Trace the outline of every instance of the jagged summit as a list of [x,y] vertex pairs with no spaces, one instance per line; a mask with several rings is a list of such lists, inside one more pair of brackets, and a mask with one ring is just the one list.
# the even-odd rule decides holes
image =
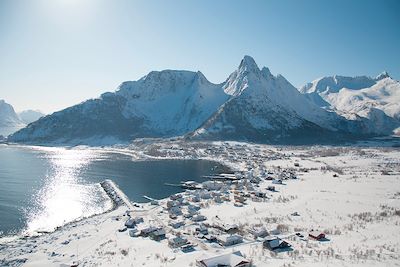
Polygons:
[[248,88],[254,88],[253,84],[259,83],[262,78],[262,73],[255,61],[252,57],[246,55],[241,61],[238,67],[228,78],[225,82],[223,86],[224,92],[229,95],[233,96],[237,96],[241,94]]
[[242,59],[238,69],[238,71],[257,72],[261,71],[260,70],[254,59],[251,56],[245,55],[243,59]]
[[375,80],[379,81],[380,80],[387,78],[391,78],[391,77],[387,71],[383,71],[383,72],[379,74],[379,75],[375,77]]

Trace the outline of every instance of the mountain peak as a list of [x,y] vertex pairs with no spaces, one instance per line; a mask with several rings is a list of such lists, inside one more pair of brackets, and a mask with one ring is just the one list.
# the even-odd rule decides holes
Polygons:
[[239,70],[244,70],[250,72],[259,72],[260,70],[257,65],[255,61],[251,56],[245,55],[241,62],[239,66]]
[[388,72],[387,71],[383,71],[383,72],[379,74],[379,75],[375,77],[375,80],[379,81],[380,80],[387,78],[391,78]]
[[272,78],[273,76],[269,69],[270,68],[264,67],[261,69],[261,72],[264,77],[264,78],[269,79],[267,78]]
[[201,71],[197,71],[194,77],[194,81],[199,84],[208,84],[210,83],[205,76]]

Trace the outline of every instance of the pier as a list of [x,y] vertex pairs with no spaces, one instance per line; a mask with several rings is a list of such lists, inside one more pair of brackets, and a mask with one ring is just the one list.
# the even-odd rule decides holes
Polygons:
[[100,183],[100,184],[112,201],[113,201],[114,207],[117,207],[122,205],[126,205],[130,210],[134,210],[134,207],[127,196],[122,192],[112,180],[108,179],[104,181]]

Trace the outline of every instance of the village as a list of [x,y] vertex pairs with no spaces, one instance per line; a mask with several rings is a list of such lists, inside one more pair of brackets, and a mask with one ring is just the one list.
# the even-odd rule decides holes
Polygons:
[[[212,179],[202,183],[191,181],[182,182],[182,188],[187,188],[185,192],[172,195],[168,199],[158,201],[150,198],[153,208],[146,212],[146,216],[138,216],[136,211],[127,211],[124,225],[117,230],[121,232],[128,232],[129,236],[149,238],[158,242],[165,241],[172,250],[187,253],[199,249],[210,251],[220,248],[236,247],[241,244],[260,243],[265,249],[277,253],[293,251],[291,244],[280,237],[281,233],[279,228],[267,230],[261,223],[248,226],[227,223],[220,220],[218,216],[208,218],[202,214],[202,208],[212,205],[226,203],[232,203],[236,208],[241,208],[249,202],[264,203],[270,200],[273,194],[279,192],[276,187],[285,185],[288,181],[297,179],[294,168],[289,170],[262,171],[261,175],[253,175],[250,171],[225,174],[208,178]],[[236,263],[230,266],[251,266],[251,261],[243,257],[239,250],[231,253],[214,257],[199,260],[196,264],[200,266],[212,266],[227,265],[233,257]],[[299,238],[311,239],[318,242],[329,241],[321,231],[312,230],[307,233],[294,233]],[[114,193],[111,197],[116,197],[116,203],[121,204],[119,195]],[[300,216],[298,212],[293,212],[290,216]],[[299,167],[299,163],[294,163],[294,167]],[[262,186],[268,183],[271,185]],[[142,210],[139,214],[143,214]]]
[[[155,199],[150,196],[143,196],[150,202],[144,203],[132,203],[111,179],[103,182],[102,186],[114,203],[114,211],[83,220],[67,226],[51,234],[52,240],[60,240],[60,247],[36,245],[47,237],[37,237],[36,244],[29,247],[29,254],[6,247],[11,259],[22,260],[28,266],[42,266],[51,263],[67,266],[86,266],[105,265],[117,262],[116,266],[241,266],[319,266],[333,262],[353,266],[373,266],[376,262],[397,263],[399,258],[399,241],[392,235],[399,230],[400,220],[399,186],[400,158],[396,150],[389,150],[384,153],[373,149],[354,149],[322,147],[309,150],[299,148],[290,150],[277,147],[229,142],[209,144],[197,143],[190,145],[173,142],[136,145],[122,151],[131,154],[133,158],[160,160],[164,158],[187,159],[204,159],[217,161],[229,167],[225,172],[206,178],[204,182],[182,181],[179,185],[182,191],[165,199]],[[382,182],[386,182],[374,199],[368,196]],[[378,234],[373,232],[379,225],[385,225],[387,231]],[[354,164],[363,158],[361,167]],[[102,238],[96,237],[96,233],[104,233]],[[373,234],[373,240],[365,237]],[[374,163],[373,170],[367,167]],[[384,170],[390,174],[383,176]]]

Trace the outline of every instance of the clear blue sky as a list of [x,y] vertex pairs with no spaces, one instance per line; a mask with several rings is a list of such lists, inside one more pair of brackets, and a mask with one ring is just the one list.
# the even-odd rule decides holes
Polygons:
[[210,0],[140,1],[128,0],[0,0],[0,98],[14,105],[17,110],[32,108],[49,113],[97,96],[106,91],[113,91],[122,81],[138,79],[152,70],[173,69],[201,70],[211,82],[222,82],[235,69],[245,54],[253,56],[259,66],[268,66],[274,75],[280,73],[296,86],[326,75],[376,75],[385,69],[396,79],[400,79],[400,1],[349,0],[237,1]]

